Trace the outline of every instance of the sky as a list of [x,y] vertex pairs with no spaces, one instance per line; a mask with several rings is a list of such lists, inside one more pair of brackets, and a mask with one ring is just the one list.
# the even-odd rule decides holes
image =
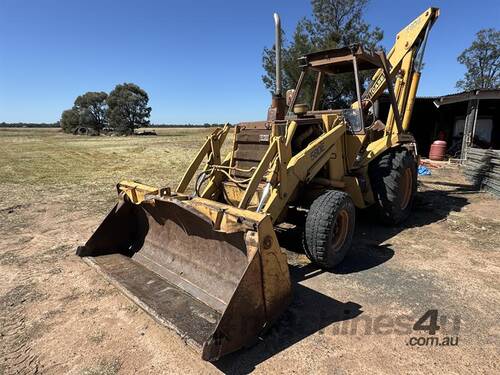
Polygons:
[[[254,0],[250,1],[194,0],[171,1],[91,0],[0,0],[0,122],[56,122],[63,110],[71,107],[76,96],[89,91],[111,91],[117,83],[134,82],[148,92],[152,109],[151,122],[172,124],[252,121],[265,118],[271,95],[262,82],[262,51],[264,46],[272,46],[274,39],[273,12],[279,12],[286,35],[291,35],[299,19],[311,16],[310,0]],[[441,15],[431,31],[424,59],[425,65],[418,93],[422,96],[441,95],[456,92],[455,82],[463,76],[465,69],[456,60],[457,56],[473,42],[476,32],[483,28],[500,28],[500,0],[398,0],[371,0],[365,12],[365,20],[373,26],[380,26],[384,32],[383,46],[389,51],[397,32],[430,6],[440,7]]]

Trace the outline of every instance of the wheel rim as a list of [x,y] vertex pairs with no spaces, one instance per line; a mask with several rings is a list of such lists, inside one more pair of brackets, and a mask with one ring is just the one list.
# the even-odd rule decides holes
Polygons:
[[338,212],[333,232],[331,249],[335,252],[339,250],[343,245],[347,236],[349,225],[349,216],[348,211],[344,209]]
[[403,174],[401,183],[402,195],[401,204],[401,208],[402,210],[406,209],[410,201],[412,193],[412,172],[410,168],[406,168]]

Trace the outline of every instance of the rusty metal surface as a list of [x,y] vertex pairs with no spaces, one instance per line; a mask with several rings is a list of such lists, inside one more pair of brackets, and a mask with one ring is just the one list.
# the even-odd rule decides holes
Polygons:
[[238,160],[257,161],[261,160],[267,150],[269,146],[268,144],[262,144],[242,143],[238,143],[237,147],[234,153],[234,159]]
[[241,143],[260,144],[269,145],[269,136],[265,141],[261,135],[271,135],[271,130],[265,129],[242,129],[236,135],[236,142]]
[[272,100],[271,106],[268,111],[267,120],[269,122],[278,120],[284,120],[286,115],[287,106],[286,105],[286,101],[285,97],[280,94],[278,95],[273,95]]
[[213,230],[212,223],[201,215],[189,210],[185,207],[171,202],[155,200],[153,204],[143,204],[142,206],[147,216],[149,229],[142,248],[133,255],[134,259],[194,296],[218,311],[222,311],[232,295],[247,265],[247,259],[246,248],[242,232],[228,233]]
[[[236,167],[243,169],[256,168],[260,161],[267,151],[271,135],[271,130],[265,128],[265,122],[257,122],[255,123],[246,123],[238,125],[238,132],[235,133],[235,140],[233,158],[233,162]],[[235,171],[233,176],[240,178],[248,178],[252,176],[253,172],[251,173]]]
[[181,337],[185,338],[186,342],[196,350],[201,350],[204,343],[213,332],[221,314],[192,297],[181,289],[165,280],[155,273],[128,257],[118,254],[107,255],[89,258],[96,267],[117,287],[137,304],[161,323],[176,331]]
[[254,341],[260,332],[280,315],[291,300],[291,290],[286,257],[281,251],[269,217],[251,212],[245,216],[246,211],[198,200],[182,202],[169,198],[151,197],[137,205],[123,199],[116,205],[86,244],[77,250],[78,256],[87,257],[95,265],[128,296],[164,325],[175,330],[190,346],[201,352],[203,359],[213,361]]
[[267,121],[253,121],[249,122],[244,122],[238,123],[236,127],[240,129],[240,130],[249,129],[265,129],[270,130],[271,128],[271,124]]
[[310,53],[301,58],[303,62],[305,62],[315,70],[336,74],[346,72],[352,71],[352,60],[357,59],[360,70],[377,69],[382,66],[379,56],[372,51],[364,49],[362,46],[358,45],[357,46],[345,47],[321,51]]

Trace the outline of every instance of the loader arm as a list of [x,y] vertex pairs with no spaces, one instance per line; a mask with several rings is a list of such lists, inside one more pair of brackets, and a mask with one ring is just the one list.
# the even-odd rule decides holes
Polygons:
[[184,193],[204,159],[207,157],[207,165],[213,164],[217,165],[221,164],[221,148],[230,129],[229,125],[226,123],[222,129],[217,128],[209,135],[186,171],[176,190],[179,193]]
[[266,154],[259,164],[248,185],[239,206],[240,209],[246,209],[250,199],[254,194],[260,182],[264,177],[269,185],[269,194],[263,196],[262,200],[263,212],[269,214],[273,222],[277,220],[300,182],[308,183],[328,162],[331,157],[332,149],[336,143],[346,131],[346,127],[343,121],[313,141],[305,148],[297,154],[292,156],[290,140],[296,127],[296,123],[292,122],[289,127],[286,138],[279,136],[272,139],[271,144]]
[[331,157],[332,150],[341,137],[346,133],[346,127],[344,123],[340,123],[313,141],[303,150],[292,157],[285,164],[285,159],[280,162],[278,168],[286,168],[285,178],[286,184],[280,182],[280,184],[272,189],[269,199],[265,205],[264,211],[270,215],[273,221],[277,219],[288,202],[288,197],[290,197],[301,182],[309,183],[316,175],[328,162]]

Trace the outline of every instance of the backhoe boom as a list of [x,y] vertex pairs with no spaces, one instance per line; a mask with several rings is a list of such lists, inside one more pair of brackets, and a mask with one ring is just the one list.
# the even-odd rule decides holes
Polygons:
[[[439,9],[435,8],[429,8],[412,22],[397,34],[395,43],[387,56],[388,61],[390,65],[389,72],[391,79],[396,80],[395,86],[399,112],[402,116],[403,130],[407,129],[411,115],[414,101],[419,81],[423,55],[428,34],[430,29],[439,15]],[[372,103],[379,98],[387,87],[387,81],[383,73],[382,69],[378,69],[371,79],[372,83],[363,94],[362,99],[367,102]],[[388,129],[392,129],[394,125],[394,114],[391,110],[387,122]]]

